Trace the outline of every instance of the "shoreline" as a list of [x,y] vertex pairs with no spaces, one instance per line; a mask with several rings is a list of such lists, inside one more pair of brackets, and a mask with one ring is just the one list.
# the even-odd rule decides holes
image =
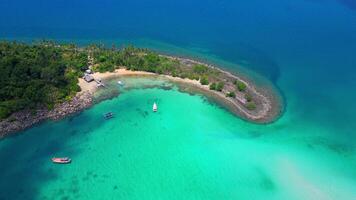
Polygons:
[[[217,102],[222,104],[230,111],[242,118],[248,121],[257,123],[262,124],[267,124],[276,120],[281,112],[281,109],[271,110],[274,108],[281,108],[280,102],[276,99],[271,99],[272,97],[267,97],[259,91],[249,82],[244,80],[239,77],[218,68],[214,67],[216,69],[230,77],[238,80],[243,82],[251,89],[262,99],[267,103],[263,104],[264,108],[255,115],[248,112],[243,106],[239,104],[231,98],[225,96],[223,92],[216,91],[214,90],[210,90],[208,85],[203,85],[197,80],[185,79],[178,77],[174,77],[167,75],[161,75],[154,73],[142,71],[131,71],[124,68],[117,69],[113,72],[98,73],[94,73],[93,76],[100,79],[104,80],[113,78],[117,77],[132,76],[148,76],[157,77],[177,84],[183,87],[192,86],[192,89],[214,98]],[[93,95],[98,89],[95,83],[93,82],[88,83],[81,79],[79,82],[79,86],[81,87],[82,91],[87,91]],[[188,59],[184,59],[192,62],[206,65],[206,64]],[[175,57],[170,57],[176,59]],[[184,58],[177,58],[180,59]]]
[[[253,123],[262,124],[266,124],[274,122],[280,115],[282,111],[282,106],[280,101],[272,95],[272,91],[259,91],[251,82],[244,79],[229,72],[209,64],[187,58],[176,57],[165,55],[159,55],[171,59],[178,60],[188,66],[195,64],[200,64],[219,71],[221,73],[228,79],[234,79],[242,82],[258,97],[261,102],[262,108],[260,108],[258,112],[248,111],[241,102],[241,97],[231,98],[226,96],[228,90],[218,91],[209,89],[209,85],[203,85],[197,80],[193,80],[186,78],[175,77],[168,75],[162,75],[150,72],[140,71],[132,71],[122,67],[112,72],[97,73],[91,74],[97,79],[106,80],[117,77],[130,76],[148,76],[161,78],[174,83],[181,88],[184,88],[194,92],[202,93],[206,96],[212,98],[233,113],[243,119]],[[95,92],[99,89],[95,81],[87,82],[83,78],[78,78],[78,84],[81,89],[71,100],[58,104],[51,111],[46,108],[41,108],[34,110],[25,110],[14,113],[11,116],[4,120],[0,121],[0,139],[12,134],[26,129],[45,120],[59,120],[71,115],[82,111],[92,106]]]
[[59,120],[76,113],[81,111],[92,106],[93,102],[92,94],[85,91],[81,91],[76,94],[71,100],[58,104],[51,110],[47,109],[49,108],[42,107],[35,110],[23,110],[12,114],[11,116],[4,120],[0,121],[0,139],[26,129],[30,128],[35,125],[46,120]]

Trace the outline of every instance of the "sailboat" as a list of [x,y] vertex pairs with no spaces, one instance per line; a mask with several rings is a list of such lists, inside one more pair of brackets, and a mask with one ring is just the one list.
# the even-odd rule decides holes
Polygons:
[[153,108],[153,112],[156,112],[158,108],[156,103],[154,101]]
[[119,80],[117,83],[119,84],[117,85],[123,86],[125,84],[123,82]]

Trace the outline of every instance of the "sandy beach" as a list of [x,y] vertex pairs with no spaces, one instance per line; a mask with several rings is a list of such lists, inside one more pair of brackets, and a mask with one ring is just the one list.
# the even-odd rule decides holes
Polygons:
[[[217,69],[222,73],[226,79],[230,79],[239,80],[245,83],[248,88],[257,96],[261,106],[258,109],[251,111],[245,107],[245,98],[238,93],[235,98],[227,97],[227,95],[232,88],[224,88],[222,91],[210,90],[209,85],[202,85],[199,81],[186,78],[175,77],[167,75],[161,75],[154,73],[142,71],[134,71],[128,70],[124,67],[121,67],[112,72],[98,73],[91,74],[95,80],[100,80],[104,85],[107,80],[118,77],[137,76],[135,77],[146,76],[156,77],[174,83],[185,92],[199,93],[209,98],[211,98],[230,111],[245,120],[256,123],[269,123],[277,119],[281,111],[281,107],[278,100],[274,99],[272,95],[267,91],[263,91],[257,90],[253,84],[242,79],[230,73],[210,65],[189,59],[173,57],[168,57],[172,59],[178,59],[179,61],[188,65],[196,64],[200,64]],[[93,99],[95,92],[104,87],[98,87],[98,83],[94,81],[88,83],[82,78],[78,78],[78,84],[82,90],[78,94],[70,100],[56,105],[52,111],[45,108],[38,108],[34,116],[30,110],[25,110],[14,113],[12,116],[5,120],[0,121],[0,138],[10,133],[25,129],[46,119],[58,120],[70,115],[81,111],[93,105]]]
[[[101,73],[97,72],[91,75],[96,79],[98,79],[105,80],[113,77],[126,76],[132,76],[145,75],[149,75],[153,76],[157,74],[141,71],[133,71],[127,70],[123,68],[119,68],[121,69],[117,69],[113,72],[109,72]],[[78,85],[80,86],[81,90],[81,92],[89,92],[93,94],[98,88],[97,85],[98,84],[94,81],[87,83],[83,78],[79,78],[78,81],[79,81]]]
[[[255,88],[252,88],[265,102],[262,109],[255,113],[252,113],[246,110],[246,108],[235,99],[230,98],[225,96],[225,93],[212,90],[210,90],[208,85],[203,85],[197,80],[185,79],[178,77],[174,77],[166,75],[160,75],[153,73],[141,71],[131,71],[124,68],[120,68],[115,70],[114,72],[109,72],[101,73],[97,72],[91,75],[96,79],[101,79],[105,84],[105,80],[110,79],[115,77],[136,76],[153,76],[168,80],[178,84],[179,85],[192,86],[196,90],[213,98],[222,104],[226,107],[231,111],[241,117],[245,119],[250,120],[257,122],[266,122],[270,121],[272,116],[269,113],[272,108],[272,103],[268,98],[257,92]],[[88,83],[81,78],[80,78],[78,84],[83,92],[88,92],[94,94],[97,89],[98,91],[97,83],[94,81]],[[228,72],[221,70],[221,72],[225,73],[229,76],[231,76],[240,80],[242,80]],[[250,87],[252,87],[250,83],[244,82]]]

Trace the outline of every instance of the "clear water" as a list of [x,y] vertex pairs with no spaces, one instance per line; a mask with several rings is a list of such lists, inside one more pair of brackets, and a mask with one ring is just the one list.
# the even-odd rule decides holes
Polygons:
[[[286,105],[285,113],[277,122],[267,125],[254,125],[235,117],[222,108],[198,95],[192,96],[174,89],[168,90],[157,88],[132,90],[124,92],[117,98],[103,102],[79,115],[57,122],[47,122],[13,137],[0,141],[0,199],[202,199],[356,199],[356,132],[356,58],[356,7],[353,1],[341,0],[312,1],[308,0],[236,1],[119,1],[40,1],[2,0],[0,4],[0,37],[30,41],[37,38],[51,38],[61,41],[72,41],[82,44],[101,42],[108,45],[130,43],[173,54],[190,56],[216,63],[232,71],[242,71],[263,84],[268,83],[278,88],[284,97]],[[73,164],[65,166],[54,165],[48,161],[53,155],[73,157]],[[101,113],[113,110],[117,115],[113,120],[102,121]],[[131,84],[164,84],[160,81],[142,80],[126,80]],[[158,101],[160,112],[153,114],[151,110],[153,101]]]

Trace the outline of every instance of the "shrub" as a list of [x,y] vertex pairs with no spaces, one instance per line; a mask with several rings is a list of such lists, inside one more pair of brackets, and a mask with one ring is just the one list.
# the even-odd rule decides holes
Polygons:
[[228,97],[230,97],[235,98],[236,96],[237,95],[233,92],[230,92],[225,95]]
[[206,76],[202,76],[200,79],[200,83],[203,85],[208,85],[209,83],[208,78]]
[[156,73],[161,74],[163,74],[163,72],[162,68],[157,68],[156,71]]
[[106,61],[107,59],[107,57],[103,55],[100,55],[99,59],[98,59],[100,63],[102,63]]
[[106,63],[102,63],[98,65],[95,69],[96,70],[97,70],[101,73],[108,71],[113,72],[115,69],[115,67],[112,63],[108,62],[104,62]]
[[245,96],[245,98],[247,102],[251,102],[252,100],[252,96],[250,94],[246,93]]
[[224,87],[224,83],[223,82],[219,82],[216,87],[217,92],[218,91],[222,91]]
[[242,92],[245,91],[247,86],[246,85],[246,84],[240,81],[237,81],[236,84],[237,89]]
[[212,83],[212,85],[211,83],[209,87],[210,89],[211,90],[216,90],[217,83],[216,85],[216,83]]
[[199,80],[200,77],[198,75],[191,73],[189,75],[188,73],[188,78],[192,80]]
[[3,119],[7,117],[11,112],[10,110],[4,107],[0,107],[0,119]]
[[193,68],[193,71],[196,73],[201,74],[206,73],[208,71],[208,67],[207,66],[198,64],[199,65],[195,65]]
[[187,74],[183,73],[182,73],[178,75],[180,76],[179,77],[183,79],[187,78]]
[[249,102],[246,104],[246,108],[249,110],[255,110],[256,108],[256,104],[253,102]]

